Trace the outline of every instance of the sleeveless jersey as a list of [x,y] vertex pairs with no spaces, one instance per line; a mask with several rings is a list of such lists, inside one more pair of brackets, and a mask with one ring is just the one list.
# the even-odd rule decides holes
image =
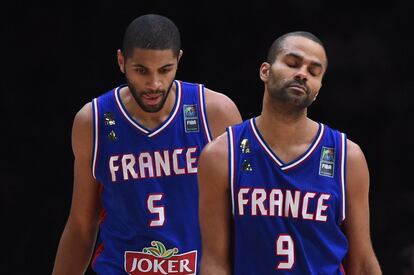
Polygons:
[[233,275],[268,274],[344,274],[342,263],[348,248],[348,242],[340,226],[345,217],[345,183],[346,135],[320,123],[317,135],[309,149],[300,157],[289,163],[282,162],[264,141],[253,118],[227,129],[229,144],[229,177],[234,225],[234,252]]
[[201,255],[201,241],[198,216],[198,187],[196,174],[198,157],[203,147],[212,139],[207,122],[204,100],[204,87],[199,84],[186,83],[176,80],[176,102],[168,118],[158,128],[151,130],[141,125],[128,114],[120,98],[120,90],[123,86],[114,89],[93,100],[94,136],[94,149],[92,167],[92,174],[101,185],[101,199],[103,208],[96,251],[92,261],[92,268],[99,274],[198,274],[199,262]]

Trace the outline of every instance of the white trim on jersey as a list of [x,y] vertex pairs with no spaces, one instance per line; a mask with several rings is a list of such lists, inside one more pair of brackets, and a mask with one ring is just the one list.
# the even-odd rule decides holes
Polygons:
[[201,114],[204,131],[208,141],[209,143],[212,139],[207,121],[207,117],[205,107],[205,102],[204,95],[205,95],[204,91],[204,87],[202,84],[198,84],[198,89],[200,105]]
[[232,211],[233,217],[235,214],[234,195],[234,170],[234,155],[235,157],[234,148],[234,143],[233,130],[231,126],[229,126],[228,129],[228,133],[229,153],[229,161],[230,165],[229,170],[230,179],[231,197],[231,201]]
[[176,80],[174,81],[176,84],[177,90],[176,97],[177,95],[178,99],[176,99],[176,105],[172,115],[170,117],[160,128],[148,135],[148,137],[153,137],[165,128],[172,122],[181,106],[182,89],[181,82]]
[[325,129],[323,124],[321,122],[320,125],[321,129],[319,135],[316,140],[306,154],[301,158],[293,163],[282,168],[280,169],[285,170],[286,170],[291,168],[299,164],[309,157],[314,151],[319,144],[323,136],[324,132]]
[[253,118],[249,120],[251,127],[256,138],[258,140],[262,147],[268,154],[279,166],[283,166],[283,162],[282,164],[274,155],[270,150],[265,144],[260,137],[260,136],[257,131],[253,121],[254,118]]
[[142,132],[146,134],[150,133],[149,132],[149,131],[142,127],[138,124],[128,115],[124,109],[120,99],[119,96],[119,92],[118,92],[121,87],[117,87],[114,91],[114,93],[117,105],[121,112],[128,121],[135,127]]
[[175,107],[172,113],[169,117],[167,121],[163,123],[161,127],[152,132],[139,125],[136,121],[134,121],[131,117],[126,111],[123,106],[119,96],[119,89],[122,87],[117,87],[114,91],[114,93],[117,105],[124,117],[136,128],[140,131],[147,135],[148,137],[152,137],[156,135],[162,131],[164,129],[172,122],[179,110],[181,105],[182,91],[182,87],[180,81],[174,80],[175,85],[176,83],[177,90],[176,94],[177,98],[176,97]]
[[94,119],[93,124],[94,137],[92,163],[92,175],[95,180],[96,178],[96,165],[97,157],[99,136],[99,132],[98,107],[97,98],[96,98],[92,100],[93,114]]
[[345,208],[346,206],[346,200],[345,187],[346,181],[345,183],[345,178],[346,168],[345,170],[346,162],[346,152],[347,154],[346,145],[346,137],[344,133],[341,133],[341,170],[341,177],[342,205],[342,221],[344,221],[346,216]]
[[296,166],[301,163],[309,157],[314,151],[319,144],[323,136],[324,132],[324,125],[321,123],[319,124],[321,128],[320,129],[319,134],[315,141],[314,141],[312,146],[308,149],[306,154],[299,159],[294,162],[290,164],[285,166],[285,164],[280,161],[276,156],[274,152],[267,146],[265,142],[261,137],[256,128],[254,121],[253,122],[254,118],[250,119],[250,124],[254,134],[256,138],[259,142],[262,147],[267,153],[276,163],[280,168],[283,171],[290,169]]

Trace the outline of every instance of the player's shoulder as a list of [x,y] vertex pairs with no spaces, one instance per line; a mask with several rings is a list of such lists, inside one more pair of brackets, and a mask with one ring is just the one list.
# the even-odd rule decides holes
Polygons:
[[241,121],[242,120],[241,115],[236,105],[232,99],[223,93],[212,90],[208,88],[205,88],[205,104],[206,108],[209,118],[223,119],[227,118],[231,118],[229,122],[226,126],[232,125]]
[[211,158],[209,157],[216,158],[225,157],[227,156],[228,146],[228,136],[227,132],[224,132],[216,138],[207,144],[203,149],[202,154],[204,158]]
[[77,112],[74,119],[76,120],[74,121],[92,121],[93,115],[93,106],[92,102],[87,102],[89,103],[84,104]]
[[347,154],[348,162],[351,161],[361,161],[365,159],[365,157],[360,145],[353,141],[348,138],[347,139]]
[[207,88],[205,88],[205,97],[206,107],[207,109],[211,109],[213,108],[219,110],[225,110],[226,108],[235,107],[235,104],[232,99],[231,100],[228,96],[221,92],[215,91],[211,89]]
[[346,133],[344,132],[339,128],[335,126],[319,121],[313,120],[309,118],[309,120],[318,125],[323,127],[323,128],[325,132],[331,132],[338,135],[345,134],[346,136]]
[[201,153],[198,164],[198,169],[199,175],[207,176],[215,179],[222,178],[226,178],[226,172],[228,160],[228,156],[227,133],[223,133],[204,147]]
[[89,135],[91,130],[92,130],[93,124],[93,106],[92,102],[89,102],[85,104],[77,111],[73,120],[72,130],[72,134],[74,138],[79,136],[88,135]]
[[196,83],[179,80],[175,80],[183,87],[201,87],[204,91],[204,95],[206,106],[207,108],[217,106],[215,105],[220,105],[220,106],[231,103],[235,104],[233,102],[228,96],[221,92],[213,90],[200,83]]
[[339,135],[344,135],[342,136],[346,137],[346,143],[348,158],[351,157],[359,157],[364,154],[363,153],[361,147],[357,143],[350,139],[349,138],[344,131],[343,131],[338,128],[330,126],[330,125],[318,122],[317,122],[324,126],[326,132],[328,130]]
[[177,82],[180,86],[185,87],[192,87],[197,88],[201,86],[202,86],[204,85],[200,83],[190,82],[185,81],[176,79],[174,82],[177,84]]
[[72,130],[72,146],[75,156],[82,156],[87,158],[91,158],[91,147],[93,143],[92,141],[93,137],[93,108],[92,102],[88,102],[81,107],[76,114],[73,121]]
[[96,108],[101,104],[103,104],[111,100],[115,100],[114,93],[115,92],[126,86],[126,84],[122,84],[108,90],[105,90],[95,98],[83,105],[77,112],[74,119],[78,119],[82,120],[87,119],[92,121],[93,117],[94,108]]
[[235,103],[226,95],[222,93],[205,88],[205,106],[208,119],[213,137],[216,137],[223,133],[228,126],[233,125],[239,123],[242,119],[241,115]]
[[[363,151],[358,143],[350,139],[346,133],[340,129],[323,123],[317,122],[324,126],[325,130],[325,132],[328,131],[337,135],[341,135],[345,138],[346,146],[346,150],[347,166],[350,167],[360,166],[364,166],[366,162],[365,155]],[[351,169],[347,169],[348,171]]]
[[251,123],[252,124],[256,123],[254,122],[256,117],[250,117],[228,127],[233,131],[242,131],[246,129],[251,127]]

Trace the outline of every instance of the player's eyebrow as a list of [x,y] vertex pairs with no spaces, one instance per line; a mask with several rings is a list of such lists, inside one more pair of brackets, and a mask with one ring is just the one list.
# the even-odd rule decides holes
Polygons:
[[[144,65],[137,63],[136,64],[132,64],[132,67],[136,68],[139,67],[147,69],[149,68]],[[170,67],[174,65],[174,63],[170,63],[166,64],[161,67],[160,68],[160,69],[165,68],[166,68]]]

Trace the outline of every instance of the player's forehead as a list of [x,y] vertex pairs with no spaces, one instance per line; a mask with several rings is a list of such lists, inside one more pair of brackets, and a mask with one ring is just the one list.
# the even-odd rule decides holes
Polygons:
[[308,38],[300,36],[287,36],[281,44],[281,49],[279,53],[279,57],[284,56],[290,56],[288,55],[298,56],[306,60],[319,63],[326,67],[327,61],[326,54],[324,48],[318,43]]
[[165,66],[169,64],[175,64],[177,61],[177,57],[172,49],[160,50],[152,49],[134,48],[128,58],[129,63],[136,66],[139,65],[144,67],[153,68],[160,68]]

